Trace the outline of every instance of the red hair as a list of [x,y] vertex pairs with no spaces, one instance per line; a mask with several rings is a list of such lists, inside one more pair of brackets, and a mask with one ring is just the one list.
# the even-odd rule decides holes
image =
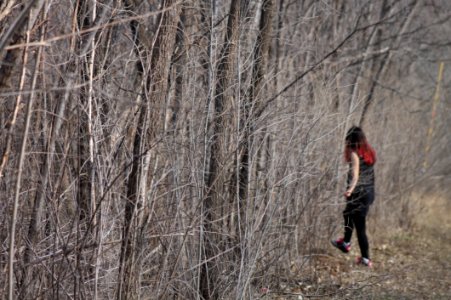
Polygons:
[[360,145],[355,149],[352,148],[348,146],[346,146],[345,151],[345,161],[347,162],[351,162],[351,152],[355,151],[359,157],[361,157],[366,164],[369,165],[373,165],[376,161],[376,153],[374,149],[366,142],[361,145]]
[[361,128],[354,126],[347,132],[346,138],[346,146],[344,155],[346,163],[351,161],[351,154],[353,151],[356,152],[359,157],[363,159],[364,162],[368,165],[373,165],[376,161],[376,154],[375,150],[371,147],[367,141],[366,137]]

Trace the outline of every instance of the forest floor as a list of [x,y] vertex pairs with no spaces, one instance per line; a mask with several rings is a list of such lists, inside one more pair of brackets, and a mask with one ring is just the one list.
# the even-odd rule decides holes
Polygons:
[[371,269],[355,264],[355,259],[359,254],[357,240],[353,236],[353,248],[350,253],[344,254],[333,248],[322,255],[318,255],[311,259],[307,265],[310,270],[303,269],[303,274],[315,274],[306,278],[301,275],[262,295],[262,299],[394,299],[451,299],[451,199],[429,196],[422,212],[408,230],[395,230],[387,228],[378,228],[379,233],[370,237],[371,254],[374,265]]

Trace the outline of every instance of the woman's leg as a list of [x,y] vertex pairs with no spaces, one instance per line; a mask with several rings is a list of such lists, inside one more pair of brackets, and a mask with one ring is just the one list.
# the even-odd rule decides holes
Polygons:
[[354,193],[347,199],[346,206],[343,212],[344,222],[344,242],[349,243],[350,243],[352,235],[355,225],[353,219],[353,215],[355,215],[359,209],[360,204],[360,200],[361,194],[357,191]]
[[354,227],[354,224],[353,219],[349,213],[345,210],[343,214],[344,220],[344,242],[349,243],[351,240],[352,235]]
[[359,207],[353,215],[353,220],[356,230],[360,249],[362,258],[366,258],[369,259],[369,244],[368,239],[366,233],[366,217],[368,213],[370,205],[374,202],[374,187],[367,187],[361,195],[361,201]]
[[369,245],[366,233],[366,214],[359,213],[354,215],[353,214],[352,220],[355,226],[362,258],[368,258],[369,260]]

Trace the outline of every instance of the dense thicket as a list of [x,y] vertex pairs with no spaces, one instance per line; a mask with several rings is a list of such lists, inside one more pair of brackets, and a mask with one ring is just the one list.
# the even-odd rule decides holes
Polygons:
[[417,208],[410,200],[410,193],[433,174],[435,188],[443,188],[445,175],[450,173],[450,101],[446,96],[450,88],[451,4],[445,0],[314,1],[260,0],[153,0],[145,1],[45,0],[29,1],[11,0],[0,3],[0,119],[1,131],[0,268],[0,294],[20,299],[250,299],[258,287],[290,276],[293,264],[299,269],[310,255],[324,253],[330,238],[340,232],[345,170],[342,153],[345,132],[352,124],[362,125],[377,152],[377,198],[373,214],[375,224],[406,226]]

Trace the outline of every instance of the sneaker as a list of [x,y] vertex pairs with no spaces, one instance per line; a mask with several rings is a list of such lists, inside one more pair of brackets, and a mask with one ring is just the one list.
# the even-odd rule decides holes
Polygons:
[[367,258],[357,257],[356,262],[356,264],[361,265],[363,265],[367,267],[372,268],[373,264],[371,260]]
[[340,250],[345,253],[347,253],[349,252],[351,247],[351,243],[350,242],[348,243],[344,242],[344,240],[343,238],[339,238],[341,239],[333,240],[331,241],[332,245],[339,249]]

